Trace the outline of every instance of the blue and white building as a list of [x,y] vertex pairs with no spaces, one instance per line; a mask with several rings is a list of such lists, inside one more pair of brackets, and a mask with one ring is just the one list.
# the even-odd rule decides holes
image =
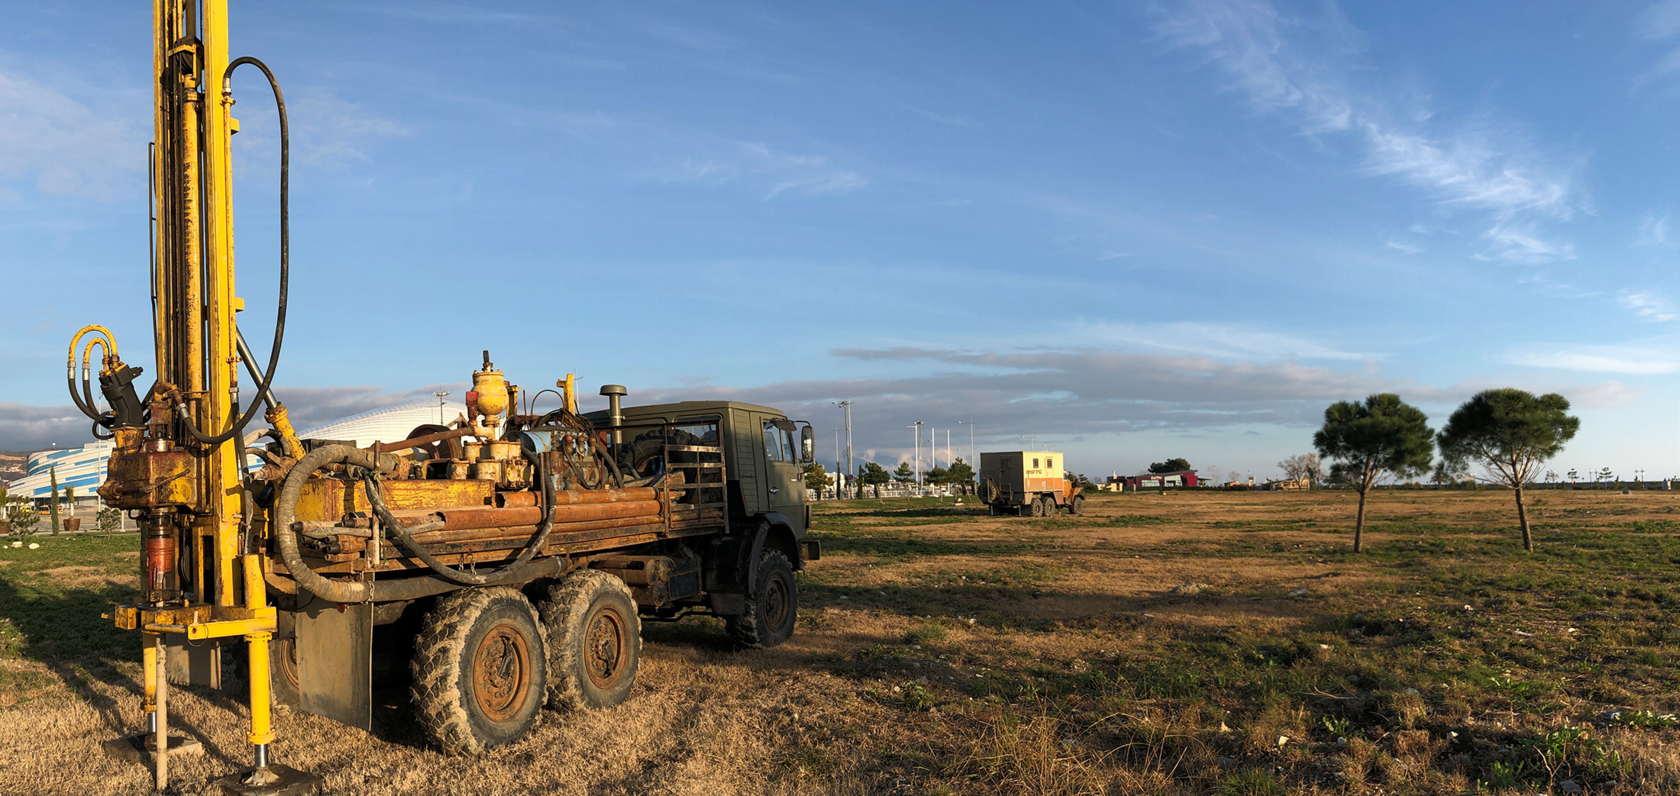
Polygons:
[[[66,487],[74,487],[77,507],[95,508],[98,504],[96,490],[105,481],[107,463],[114,445],[112,441],[95,441],[78,448],[39,451],[27,455],[26,476],[9,484],[9,495],[30,497],[43,505],[50,500],[52,476],[55,470],[61,497]],[[423,424],[453,421],[467,411],[463,403],[445,401],[440,407],[437,400],[419,399],[367,411],[298,432],[301,438],[349,441],[362,448],[376,441],[387,442],[405,439],[413,429]],[[261,463],[254,457],[250,457],[248,464],[255,467]]]

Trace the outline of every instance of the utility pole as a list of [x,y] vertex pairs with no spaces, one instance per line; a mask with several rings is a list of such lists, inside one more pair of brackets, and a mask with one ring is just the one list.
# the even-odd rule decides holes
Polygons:
[[1020,438],[1026,440],[1029,442],[1028,450],[1032,450],[1036,448],[1036,436],[1025,436],[1025,435]]
[[444,418],[444,397],[450,394],[449,392],[445,391],[443,392],[435,392],[434,394],[438,400],[439,425],[446,425],[446,422]]
[[850,410],[853,401],[849,400],[831,403],[842,408],[844,415],[845,441],[845,456],[846,472],[849,478],[854,472],[852,453],[852,432]]
[[964,424],[969,425],[971,433],[971,455],[968,463],[978,474],[978,465],[975,459],[976,455],[975,451],[974,434],[974,424],[971,419],[966,421],[958,421],[959,424]]
[[919,429],[924,425],[923,421],[917,421],[911,426],[914,434],[914,463],[915,481],[919,489],[921,485],[920,454],[919,446],[920,442]]

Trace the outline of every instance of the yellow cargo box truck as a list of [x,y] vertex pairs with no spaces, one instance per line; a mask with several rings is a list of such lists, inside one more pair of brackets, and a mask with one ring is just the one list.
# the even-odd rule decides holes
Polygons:
[[1082,514],[1083,499],[1070,480],[1066,480],[1062,453],[1057,451],[1014,451],[1010,452],[984,452],[980,454],[980,499],[988,505],[991,515],[1008,514],[1039,517],[1052,515],[1064,507],[1072,514]]

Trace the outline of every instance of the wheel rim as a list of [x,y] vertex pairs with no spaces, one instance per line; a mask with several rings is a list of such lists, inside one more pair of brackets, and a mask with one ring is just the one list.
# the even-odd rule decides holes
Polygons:
[[277,650],[278,654],[273,656],[276,664],[275,668],[282,679],[295,689],[299,686],[299,681],[295,640],[290,638],[278,639]]
[[779,629],[783,627],[788,618],[791,600],[791,590],[785,578],[779,572],[772,575],[766,584],[764,598],[766,623],[770,629]]
[[475,699],[481,711],[494,721],[508,721],[523,707],[530,687],[531,669],[530,650],[523,635],[509,624],[498,624],[483,636],[474,654],[473,663],[473,682]]
[[607,607],[600,611],[589,621],[585,637],[585,667],[591,683],[597,688],[608,689],[614,686],[624,669],[627,644],[626,624],[623,617],[614,609]]

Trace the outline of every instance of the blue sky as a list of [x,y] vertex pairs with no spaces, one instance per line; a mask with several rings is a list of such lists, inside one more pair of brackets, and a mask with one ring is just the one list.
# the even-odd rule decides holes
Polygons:
[[[1491,385],[1562,392],[1584,424],[1555,467],[1680,474],[1680,248],[1680,162],[1673,133],[1680,104],[1680,3],[1420,4],[1209,2],[1176,4],[852,4],[826,9],[767,4],[233,5],[231,52],[263,57],[283,83],[292,120],[292,312],[279,389],[305,421],[462,385],[486,346],[515,382],[539,387],[572,370],[585,385],[624,382],[635,401],[725,396],[775,405],[815,422],[831,459],[836,399],[853,399],[856,451],[889,463],[909,453],[914,420],[968,436],[956,420],[976,422],[979,448],[1063,447],[1073,468],[1096,476],[1182,455],[1200,467],[1268,475],[1280,457],[1304,451],[1326,404],[1388,389],[1423,407],[1438,427],[1458,402]],[[149,367],[144,156],[150,129],[148,8],[112,6],[20,6],[0,36],[0,260],[11,301],[0,321],[0,449],[85,440],[62,394],[62,347],[84,322],[111,325],[131,362]],[[273,106],[254,71],[238,78],[235,211],[243,329],[254,342],[269,335],[277,243]]]

